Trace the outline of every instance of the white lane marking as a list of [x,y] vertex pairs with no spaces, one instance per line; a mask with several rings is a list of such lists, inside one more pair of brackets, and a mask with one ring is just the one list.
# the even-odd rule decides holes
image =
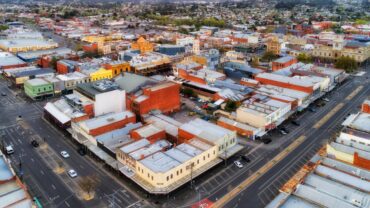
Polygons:
[[34,159],[32,158],[30,158],[33,163],[34,161]]
[[22,141],[19,139],[17,139],[20,144],[22,144]]
[[69,207],[71,206],[69,204],[66,200],[65,202],[66,206]]
[[55,188],[54,184],[51,185],[54,190],[56,190],[56,186]]
[[44,173],[41,169],[40,172],[43,176],[44,174]]

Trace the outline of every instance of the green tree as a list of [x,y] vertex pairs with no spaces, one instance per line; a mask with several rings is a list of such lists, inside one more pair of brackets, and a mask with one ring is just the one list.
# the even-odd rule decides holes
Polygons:
[[8,29],[9,27],[6,25],[0,25],[0,31],[3,31]]
[[313,60],[312,56],[308,55],[304,53],[300,53],[297,57],[298,61],[308,64],[306,63],[312,63],[313,61]]
[[335,64],[335,67],[341,69],[343,69],[348,73],[355,71],[358,67],[358,65],[355,59],[348,57],[343,56],[339,58],[338,58]]
[[237,102],[229,100],[226,102],[225,109],[226,111],[231,112],[236,110],[238,106]]
[[264,61],[268,61],[269,62],[276,58],[277,58],[277,54],[276,56],[273,52],[270,51],[268,51],[264,53],[262,57],[263,62]]
[[195,96],[195,94],[193,90],[188,88],[184,89],[183,88],[182,93],[187,97],[191,97]]
[[54,56],[53,56],[51,60],[49,65],[52,69],[56,69],[57,65],[58,58]]

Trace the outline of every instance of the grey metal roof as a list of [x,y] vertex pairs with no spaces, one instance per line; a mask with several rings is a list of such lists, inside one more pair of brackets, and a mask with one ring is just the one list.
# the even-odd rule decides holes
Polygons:
[[154,79],[153,79],[143,76],[130,73],[125,73],[122,75],[118,76],[115,78],[115,82],[119,85],[120,88],[126,91],[126,93],[133,93],[140,89],[142,87],[146,85],[155,84],[159,82]]

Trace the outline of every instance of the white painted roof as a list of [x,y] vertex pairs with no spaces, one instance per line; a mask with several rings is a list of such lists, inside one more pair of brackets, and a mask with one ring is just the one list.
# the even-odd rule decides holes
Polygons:
[[139,162],[156,173],[157,172],[163,173],[180,165],[181,163],[169,156],[161,152],[157,152],[149,157],[147,157]]
[[57,108],[53,103],[49,102],[45,105],[44,109],[48,112],[61,123],[64,124],[72,120],[71,119],[71,118]]
[[124,112],[115,113],[111,113],[107,114],[97,117],[84,121],[80,122],[80,126],[87,131],[111,124],[125,119],[128,117],[132,117],[135,115],[130,111],[122,111]]
[[129,155],[136,160],[140,160],[146,158],[146,157],[162,150],[165,148],[169,147],[171,144],[166,140],[158,140],[153,144],[143,147],[137,150],[130,153]]
[[285,83],[293,84],[298,86],[307,87],[313,87],[313,84],[309,81],[307,81],[303,79],[299,79],[297,78],[284,76],[276,74],[270,73],[260,73],[255,77],[260,78],[262,78],[270,80],[272,80]]
[[363,180],[359,178],[342,172],[331,168],[320,165],[315,169],[315,173],[321,175],[328,177],[330,177],[332,180],[337,181],[346,185],[354,187],[365,192],[370,192],[370,182],[368,181]]
[[119,149],[123,152],[127,154],[128,154],[137,150],[146,146],[150,144],[150,142],[146,139],[141,139],[139,140],[134,142],[130,144],[126,145]]

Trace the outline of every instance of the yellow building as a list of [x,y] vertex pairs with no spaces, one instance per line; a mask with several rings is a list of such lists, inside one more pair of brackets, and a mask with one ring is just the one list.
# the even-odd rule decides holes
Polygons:
[[269,37],[267,41],[267,52],[271,52],[276,55],[279,55],[281,51],[281,48],[279,40],[277,36],[271,36],[273,37]]
[[103,79],[111,79],[113,76],[112,70],[106,70],[105,68],[101,68],[96,71],[89,74],[90,78],[91,81],[95,81]]
[[110,41],[119,40],[123,38],[119,35],[110,35],[104,36],[98,35],[100,36],[93,35],[89,35],[91,36],[86,36],[81,39],[83,41],[91,43],[100,43],[98,42],[104,43]]
[[0,40],[0,49],[14,53],[31,51],[40,50],[52,49],[58,47],[58,43],[52,42],[53,41],[48,41],[41,39],[3,39],[5,40]]
[[207,58],[203,56],[195,55],[191,57],[191,60],[201,65],[206,66],[207,66]]
[[137,40],[138,41],[131,44],[131,49],[136,50],[140,50],[141,53],[150,52],[152,52],[154,49],[154,45],[148,41],[146,40],[144,39],[146,38],[141,37]]
[[103,67],[108,70],[111,70],[113,75],[113,76],[117,76],[119,74],[123,72],[131,72],[131,68],[129,63],[124,61],[114,61],[109,63],[103,64]]

